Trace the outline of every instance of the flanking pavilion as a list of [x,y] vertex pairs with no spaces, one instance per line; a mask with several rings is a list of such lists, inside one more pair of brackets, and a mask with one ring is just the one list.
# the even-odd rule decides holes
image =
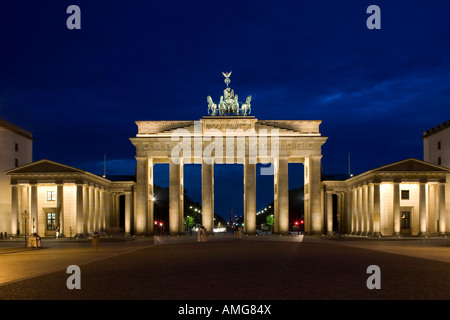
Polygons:
[[13,235],[37,233],[41,236],[55,236],[57,227],[61,228],[59,233],[64,236],[84,236],[94,232],[100,232],[112,228],[120,227],[120,196],[124,196],[125,233],[132,233],[131,226],[134,198],[135,181],[113,181],[86,171],[45,159],[6,171],[7,175],[11,178],[12,197],[11,210],[11,229]]
[[324,232],[329,234],[336,231],[349,234],[367,236],[394,236],[409,235],[414,236],[445,235],[450,233],[450,169],[412,158],[410,158],[368,171],[343,181],[322,181],[322,188],[325,226]]

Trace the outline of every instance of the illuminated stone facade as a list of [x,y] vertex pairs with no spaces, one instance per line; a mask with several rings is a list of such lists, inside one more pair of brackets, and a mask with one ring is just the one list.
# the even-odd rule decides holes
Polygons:
[[435,165],[412,158],[371,170],[343,181],[322,181],[322,190],[324,209],[325,231],[329,234],[335,231],[350,234],[368,236],[389,236],[410,235],[416,236],[443,235],[450,233],[450,170],[444,167]]
[[443,166],[450,169],[450,119],[445,122],[430,129],[424,132],[423,137],[424,161],[434,164]]
[[6,171],[11,181],[11,231],[12,235],[37,233],[41,236],[56,236],[56,227],[59,227],[61,236],[83,236],[91,233],[104,231],[110,228],[119,227],[119,197],[124,194],[125,202],[125,232],[130,234],[130,223],[133,209],[134,181],[111,181],[107,179],[82,170],[47,160],[42,160]]
[[319,129],[320,121],[313,120],[309,121],[286,120],[266,121],[259,120],[252,116],[206,116],[198,121],[137,121],[138,133],[130,140],[136,148],[137,167],[136,172],[136,209],[134,213],[134,229],[136,234],[152,234],[154,217],[154,197],[153,166],[159,163],[169,163],[169,230],[172,235],[181,234],[183,230],[183,166],[193,163],[202,164],[202,223],[209,233],[213,231],[214,203],[214,164],[224,163],[229,164],[242,164],[244,172],[243,189],[245,234],[252,235],[256,233],[256,164],[261,163],[270,164],[269,172],[260,174],[270,174],[274,176],[274,232],[286,235],[289,231],[288,163],[303,163],[305,175],[305,231],[309,233],[322,233],[324,224],[321,206],[321,169],[322,147],[327,138],[321,136]]
[[5,173],[5,171],[13,168],[27,164],[32,162],[33,137],[31,133],[19,127],[4,120],[0,119],[0,232],[4,233],[11,234],[11,194],[10,179]]

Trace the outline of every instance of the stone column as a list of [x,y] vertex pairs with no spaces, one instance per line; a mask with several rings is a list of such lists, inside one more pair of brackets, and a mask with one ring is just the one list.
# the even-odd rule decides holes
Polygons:
[[[278,157],[273,159],[274,177],[274,198],[273,219],[273,233],[278,234],[279,232],[279,227],[278,223],[279,219],[279,203],[278,198],[279,178],[279,174],[278,176],[279,168],[279,161]],[[306,206],[306,202],[307,200],[305,198],[305,208]],[[305,218],[306,222],[309,219]],[[306,215],[307,214],[305,210],[305,217]]]
[[398,236],[396,235],[400,235],[401,218],[400,215],[400,183],[396,182],[394,182],[393,187],[393,235]]
[[358,232],[358,191],[357,187],[354,187],[352,190],[352,234],[356,235]]
[[373,192],[374,186],[373,188],[373,183],[370,183],[367,187],[367,206],[368,226],[368,235],[372,236],[374,232],[373,229],[373,202],[374,204],[373,197]]
[[[250,235],[256,235],[256,164],[251,162],[246,157],[244,165],[244,230],[245,234]],[[279,205],[280,208],[280,202]]]
[[89,211],[88,228],[87,232],[94,231],[95,225],[94,226],[95,210],[95,193],[94,188],[93,186],[89,186]]
[[183,211],[182,205],[181,198],[183,194],[182,185],[182,175],[183,165],[181,159],[178,164],[170,160],[169,168],[170,172],[169,173],[169,229],[170,235],[178,235],[183,225],[183,218],[181,218]]
[[57,184],[57,194],[56,198],[57,202],[56,225],[60,227],[60,235],[63,236],[65,232],[64,219],[64,196],[63,185],[64,184],[61,183]]
[[368,187],[366,184],[362,186],[362,204],[363,224],[363,233],[364,235],[368,235],[369,233],[369,214],[368,209],[369,211],[368,204]]
[[17,185],[11,185],[11,234],[16,236],[18,228],[18,225],[17,225],[19,217],[21,218],[20,214],[19,213],[19,188],[21,188]]
[[437,218],[438,218],[436,213],[437,209],[437,194],[436,189],[437,185],[435,184],[429,184],[428,189],[428,219],[427,226],[428,226],[427,230],[428,234],[433,234],[437,233],[436,227]]
[[[154,171],[154,165],[153,158],[148,158],[147,163],[147,174],[148,196],[148,204],[147,213],[148,229],[148,233],[153,235],[154,231],[154,204],[155,200],[154,187],[154,177],[153,179]],[[131,214],[130,216],[130,221],[131,219]],[[131,200],[131,196],[130,194],[130,198]]]
[[104,189],[99,189],[99,220],[98,229],[101,231],[105,231],[105,193]]
[[208,234],[212,234],[214,226],[214,162],[212,158],[203,158],[202,165],[202,224],[206,229]]
[[[288,169],[288,158],[276,158],[273,163],[274,167],[274,233],[276,233],[284,235],[289,234],[289,192]],[[256,179],[255,182],[256,185]],[[256,192],[255,195],[256,198]],[[255,222],[256,225],[256,219]]]
[[94,207],[94,230],[96,231],[100,231],[100,190],[97,186],[96,188],[95,186],[94,191],[95,202]]
[[184,159],[180,159],[180,170],[179,174],[180,178],[179,201],[179,222],[180,220],[179,227],[179,231],[178,229],[179,234],[183,234],[184,232]]
[[112,219],[110,205],[111,207],[111,201],[110,196],[111,198],[111,192],[110,194],[109,190],[104,190],[104,224],[105,228],[108,228],[112,227]]
[[86,215],[85,214],[85,190],[86,190],[85,186],[81,184],[77,184],[76,189],[76,217],[75,236],[80,237],[84,235],[85,231],[85,226],[86,222],[84,220]]
[[[126,192],[125,195],[125,234],[130,235],[131,233],[131,214],[132,200],[131,202],[132,197],[131,192]],[[153,225],[153,223],[150,224]]]
[[380,183],[374,183],[373,186],[373,235],[379,237],[381,236],[381,226],[380,215],[381,217],[380,208]]
[[311,234],[323,234],[324,230],[324,224],[323,213],[321,209],[321,159],[322,155],[318,156],[310,156],[305,159],[305,179],[308,183],[307,187],[309,192],[309,203],[308,201],[309,211],[305,207],[305,212],[309,212],[310,217],[310,221],[306,221],[306,216],[304,222],[309,224],[308,230],[310,230]]
[[327,228],[327,234],[332,234],[333,232],[333,196],[332,192],[328,191],[326,193],[326,208]]
[[[279,212],[278,216],[279,220],[278,227],[279,225],[279,233],[283,235],[289,234],[289,192],[288,169],[288,158],[279,158],[278,179],[278,208]],[[256,177],[255,179],[255,186],[256,184]],[[256,198],[256,191],[255,196]]]
[[357,235],[363,235],[363,222],[362,203],[362,188],[360,185],[357,189]]
[[[80,230],[80,235],[84,235],[88,233],[89,231],[89,220],[90,214],[89,216],[90,208],[90,189],[88,185],[83,185],[83,195],[82,197],[83,201],[82,220],[81,220],[83,225],[82,230],[81,232]],[[78,230],[77,233],[78,235]]]
[[[18,230],[20,234],[25,234],[25,221],[22,216],[25,212],[25,210],[29,216],[30,210],[30,191],[29,186],[22,186],[24,187],[19,187],[18,192],[19,190],[19,213],[18,217],[19,221]],[[29,224],[29,219],[27,219],[27,228]]]
[[445,182],[440,182],[439,185],[439,231],[439,235],[446,235],[446,220],[445,195]]
[[426,201],[426,187],[427,187],[425,182],[420,182],[419,191],[419,235],[422,236],[426,236],[427,234],[427,222]]
[[345,197],[344,203],[345,205],[345,214],[344,212],[345,220],[344,218],[345,224],[344,231],[349,234],[353,233],[352,232],[352,220],[353,200],[353,193],[351,189],[344,193]]
[[120,194],[118,193],[114,193],[114,209],[113,207],[114,212],[115,222],[115,226],[118,227],[120,226]]
[[38,213],[37,200],[38,202],[37,192],[38,186],[35,184],[31,184],[31,201],[29,227],[30,232],[27,234],[32,234],[33,232],[38,233]]
[[337,195],[337,231],[341,233],[345,233],[344,230],[343,225],[344,227],[344,196],[342,192],[338,192]]
[[[147,234],[149,228],[148,213],[148,159],[143,157],[136,157],[137,162],[136,169],[136,210],[134,213],[134,232],[137,234]],[[151,220],[151,225],[153,222]]]

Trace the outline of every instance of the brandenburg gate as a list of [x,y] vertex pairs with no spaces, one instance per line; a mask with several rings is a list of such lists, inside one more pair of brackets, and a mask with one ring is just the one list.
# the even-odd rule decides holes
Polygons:
[[[289,202],[288,163],[304,163],[304,180],[305,232],[309,234],[323,234],[324,222],[321,197],[321,170],[322,146],[327,138],[321,136],[319,129],[321,120],[260,120],[251,115],[251,95],[243,103],[239,102],[238,97],[229,86],[231,73],[223,73],[227,87],[216,105],[208,95],[208,115],[196,121],[136,121],[138,131],[135,137],[129,138],[136,149],[136,197],[133,224],[135,234],[141,235],[152,234],[154,230],[154,164],[169,163],[169,231],[171,235],[182,234],[184,221],[183,166],[190,164],[201,164],[202,198],[202,223],[208,232],[212,233],[214,226],[214,164],[242,164],[244,172],[243,190],[244,204],[244,232],[249,235],[256,235],[256,178],[258,173],[262,175],[274,175],[274,232],[281,235],[289,233]],[[258,163],[267,165],[256,169]]]

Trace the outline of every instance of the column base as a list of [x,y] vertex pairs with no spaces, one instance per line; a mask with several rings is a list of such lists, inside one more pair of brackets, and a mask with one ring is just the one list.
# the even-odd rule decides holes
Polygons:
[[421,232],[417,235],[420,237],[427,237],[428,235],[428,233],[426,232]]
[[378,237],[378,238],[382,237],[382,236],[381,232],[374,232],[372,236],[373,237]]
[[[177,232],[176,232],[169,233],[169,236],[174,237],[178,237],[184,235],[184,233]],[[207,234],[208,236],[208,233]]]
[[444,232],[440,232],[439,234],[438,232],[438,236],[443,237],[447,237],[447,234]]
[[394,236],[400,237],[401,236],[400,232],[395,232],[391,235]]
[[154,235],[151,233],[138,233],[140,234],[135,234],[132,236],[139,237],[148,237]]

